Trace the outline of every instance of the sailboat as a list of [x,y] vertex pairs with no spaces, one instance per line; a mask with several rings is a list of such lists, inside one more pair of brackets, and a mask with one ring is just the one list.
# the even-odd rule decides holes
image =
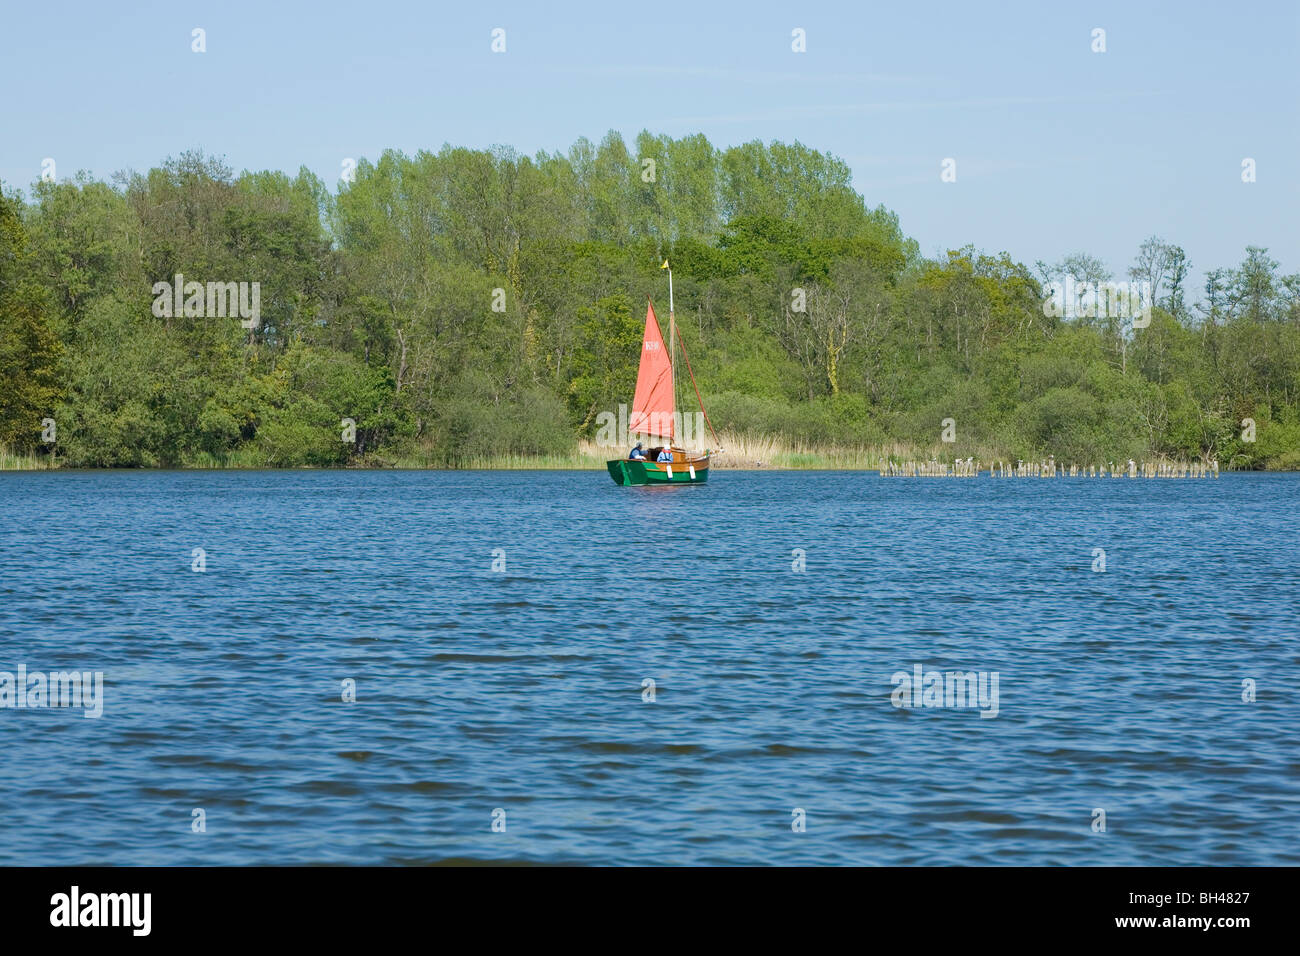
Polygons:
[[649,299],[634,401],[628,420],[629,435],[643,435],[661,442],[643,450],[644,458],[625,458],[607,461],[607,468],[612,479],[621,486],[697,484],[708,481],[710,450],[701,454],[691,453],[675,444],[676,378],[676,346],[680,344],[683,358],[702,413],[713,431],[693,376],[683,340],[676,326],[673,305],[671,267],[666,259],[660,269],[668,269],[670,309],[669,335],[667,348],[652,303]]

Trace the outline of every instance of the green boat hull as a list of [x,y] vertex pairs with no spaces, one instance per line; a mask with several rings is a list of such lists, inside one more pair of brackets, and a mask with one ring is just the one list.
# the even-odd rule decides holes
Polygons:
[[702,484],[708,480],[708,466],[694,467],[690,464],[675,464],[671,466],[671,478],[669,474],[669,466],[648,461],[618,459],[607,461],[607,468],[612,479],[620,486],[671,485]]

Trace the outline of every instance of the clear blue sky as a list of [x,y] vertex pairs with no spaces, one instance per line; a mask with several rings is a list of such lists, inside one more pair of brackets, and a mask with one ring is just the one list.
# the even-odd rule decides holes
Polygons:
[[[118,169],[145,169],[190,147],[222,155],[237,170],[307,166],[334,185],[344,157],[377,157],[381,150],[507,144],[529,154],[619,129],[629,141],[642,127],[676,136],[701,131],[719,146],[755,139],[797,141],[844,157],[868,203],[890,206],[927,255],[966,243],[1027,262],[1086,250],[1122,274],[1141,240],[1154,232],[1183,245],[1193,262],[1197,296],[1202,269],[1239,263],[1247,244],[1266,245],[1286,272],[1300,271],[1300,2],[879,3],[733,3],[443,4],[410,0],[146,3],[69,1],[7,4],[0,67],[0,181],[27,191],[50,156],[61,179],[83,169],[105,178]],[[489,52],[493,27],[508,31],[505,55]],[[1258,182],[1241,183],[1242,158],[1257,160]],[[957,159],[957,183],[940,182],[940,162]],[[206,29],[207,53],[190,52],[193,27]],[[807,30],[807,53],[791,52],[793,28]],[[1090,51],[1094,27],[1106,29],[1107,53]]]

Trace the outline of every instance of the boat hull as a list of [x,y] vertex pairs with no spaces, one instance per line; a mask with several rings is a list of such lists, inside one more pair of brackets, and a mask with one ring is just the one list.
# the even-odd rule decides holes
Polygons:
[[619,459],[607,461],[607,468],[612,479],[621,486],[702,484],[707,481],[709,469],[709,457],[703,457],[667,463],[637,460]]

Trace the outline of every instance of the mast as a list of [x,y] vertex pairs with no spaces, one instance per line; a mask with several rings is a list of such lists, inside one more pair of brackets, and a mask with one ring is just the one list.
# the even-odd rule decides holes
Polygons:
[[670,373],[675,405],[676,405],[675,378],[675,366],[676,342],[675,317],[673,294],[672,271],[667,259],[664,260],[668,273],[670,300]]
[[660,269],[668,270],[668,276],[670,303],[669,360],[670,386],[674,401],[674,406],[677,407],[675,385],[675,375],[677,335],[675,328],[675,318],[673,296],[672,271],[668,260],[666,257]]

